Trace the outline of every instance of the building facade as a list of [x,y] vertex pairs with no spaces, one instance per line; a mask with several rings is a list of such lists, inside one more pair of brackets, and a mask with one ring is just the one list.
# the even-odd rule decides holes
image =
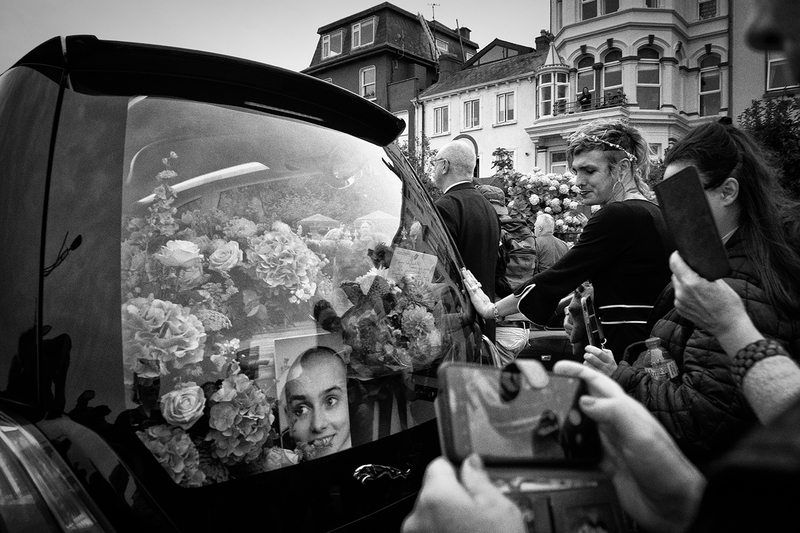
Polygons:
[[537,40],[536,49],[496,39],[466,63],[462,70],[442,74],[438,82],[422,92],[415,102],[420,135],[425,135],[432,149],[438,149],[447,142],[457,139],[465,139],[474,146],[478,159],[476,177],[486,177],[496,173],[492,166],[494,149],[501,147],[509,151],[516,169],[524,173],[532,170],[536,163],[535,147],[524,127],[535,121],[536,70],[544,64],[549,40],[543,36]]
[[374,102],[406,121],[407,128],[399,140],[414,146],[417,128],[412,103],[419,93],[437,81],[441,71],[457,70],[468,59],[476,54],[478,45],[470,39],[469,28],[451,29],[435,21],[427,21],[420,14],[415,15],[390,3],[386,2],[318,28],[320,38],[310,66],[301,72],[329,81]]

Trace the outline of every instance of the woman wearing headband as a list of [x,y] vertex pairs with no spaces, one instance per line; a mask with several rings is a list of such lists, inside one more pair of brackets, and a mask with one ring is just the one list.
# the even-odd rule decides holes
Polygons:
[[465,273],[466,284],[477,312],[486,319],[499,318],[520,312],[537,325],[546,324],[560,301],[587,280],[593,284],[595,303],[607,341],[605,346],[620,358],[628,345],[645,338],[648,317],[659,295],[670,279],[668,260],[671,249],[665,236],[665,226],[659,208],[647,199],[649,191],[644,181],[649,172],[648,144],[639,131],[625,122],[604,120],[588,123],[576,131],[570,138],[567,155],[583,204],[602,207],[589,220],[576,244],[548,270],[534,276],[515,290],[513,294],[494,304],[485,296],[469,273]]
[[[725,245],[732,271],[723,281],[743,300],[744,307],[755,327],[765,338],[731,358],[715,333],[694,323],[678,309],[672,309],[655,323],[649,336],[657,337],[678,363],[679,377],[674,381],[658,381],[650,378],[637,356],[645,347],[641,344],[630,347],[624,361],[617,364],[610,354],[587,347],[586,362],[617,381],[625,391],[643,403],[668,430],[686,455],[699,466],[717,457],[758,422],[750,404],[743,394],[741,374],[766,355],[779,353],[781,346],[796,358],[800,352],[800,287],[795,280],[800,267],[800,234],[798,230],[798,204],[785,196],[778,185],[775,172],[766,162],[766,158],[754,140],[747,133],[732,126],[729,118],[725,117],[718,122],[708,123],[692,130],[672,147],[666,158],[665,180],[689,165],[696,167],[719,232]],[[769,390],[772,383],[762,381],[761,390],[768,399],[777,396]],[[763,413],[763,403],[754,390],[749,397]],[[718,315],[730,310],[718,309]]]

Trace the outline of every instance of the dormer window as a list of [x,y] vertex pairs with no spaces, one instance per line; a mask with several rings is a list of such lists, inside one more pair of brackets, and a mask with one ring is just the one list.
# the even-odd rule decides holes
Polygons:
[[371,18],[352,25],[352,48],[356,48],[373,44],[375,37],[375,18]]
[[322,36],[322,59],[338,56],[342,53],[343,31],[339,31],[334,33]]

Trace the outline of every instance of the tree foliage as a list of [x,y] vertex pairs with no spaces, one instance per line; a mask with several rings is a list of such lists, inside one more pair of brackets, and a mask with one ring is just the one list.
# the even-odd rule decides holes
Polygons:
[[432,179],[434,165],[433,161],[437,154],[438,150],[431,148],[429,140],[424,134],[420,137],[417,137],[412,150],[408,142],[398,143],[400,150],[407,159],[424,186],[434,201],[442,195],[442,191],[435,185]]
[[743,129],[747,131],[758,141],[767,152],[772,164],[780,173],[780,181],[787,192],[796,198],[800,198],[800,121],[800,97],[792,95],[788,93],[780,97],[776,97],[759,100],[753,100],[751,106],[739,116],[739,121]]

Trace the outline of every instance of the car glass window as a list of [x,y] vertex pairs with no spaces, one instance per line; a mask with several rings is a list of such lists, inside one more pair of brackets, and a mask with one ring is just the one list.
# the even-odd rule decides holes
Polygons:
[[188,471],[171,472],[178,484],[196,486],[298,464],[390,436],[434,417],[435,368],[442,360],[474,357],[475,325],[464,319],[465,302],[454,281],[458,277],[453,251],[419,184],[407,176],[398,155],[341,133],[293,119],[221,106],[149,97],[129,101],[124,151],[121,228],[122,376],[120,385],[127,389],[125,419],[159,461],[183,446]]
[[31,403],[36,402],[36,377],[35,373],[36,335],[44,336],[48,333],[42,325],[36,323],[41,265],[42,218],[49,145],[59,86],[41,74],[26,67],[7,71],[0,78],[0,144],[2,151],[0,158],[0,176],[4,176],[0,196],[0,238],[6,250],[0,263],[0,292],[5,303],[0,314],[0,396]]

